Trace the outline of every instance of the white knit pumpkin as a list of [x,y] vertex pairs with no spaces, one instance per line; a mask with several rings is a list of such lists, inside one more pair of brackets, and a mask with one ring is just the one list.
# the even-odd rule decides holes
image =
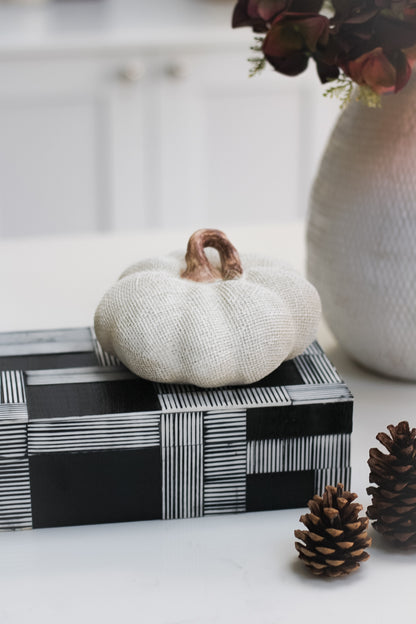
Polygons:
[[[196,277],[185,278],[186,266],[190,267],[189,245],[186,264],[183,254],[175,253],[163,257],[141,261],[128,268],[100,302],[95,315],[95,332],[103,349],[115,355],[132,371],[141,377],[160,382],[189,383],[204,387],[253,383],[266,376],[285,360],[300,354],[314,339],[321,312],[319,296],[313,286],[291,268],[276,261],[252,255],[241,256],[242,272],[236,273],[219,245],[220,256],[212,249],[205,255],[204,246],[216,246],[212,232],[222,235],[233,251],[237,253],[224,235],[216,230],[200,230],[193,236],[210,233],[194,265],[201,281],[195,281]],[[226,270],[227,261],[231,272]],[[203,271],[200,263],[206,264]]]

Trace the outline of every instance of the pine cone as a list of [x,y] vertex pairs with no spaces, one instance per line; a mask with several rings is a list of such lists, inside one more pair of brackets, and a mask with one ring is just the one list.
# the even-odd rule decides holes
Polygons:
[[372,496],[372,503],[366,511],[369,518],[376,521],[371,525],[397,546],[405,548],[416,548],[416,429],[410,430],[408,422],[404,421],[395,426],[389,424],[388,428],[391,438],[384,432],[379,433],[375,438],[390,452],[386,455],[376,448],[370,449],[370,456],[368,463],[370,470],[370,482],[380,487],[369,486],[366,492]]
[[307,503],[311,513],[301,516],[300,521],[306,525],[308,531],[296,530],[294,535],[305,543],[296,542],[295,547],[299,553],[299,557],[311,570],[313,574],[334,577],[346,575],[358,569],[361,562],[367,560],[370,555],[363,550],[371,545],[371,538],[367,536],[368,517],[357,517],[363,506],[352,502],[357,498],[356,494],[344,490],[343,485],[339,483],[337,487],[327,486],[322,497],[316,495]]

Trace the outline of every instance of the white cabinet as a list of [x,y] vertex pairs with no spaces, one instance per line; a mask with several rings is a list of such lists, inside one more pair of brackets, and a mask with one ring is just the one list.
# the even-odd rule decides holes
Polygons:
[[[224,222],[247,223],[293,219],[305,214],[310,182],[336,110],[334,103],[322,99],[315,75],[306,74],[294,80],[266,70],[262,75],[248,79],[247,48],[236,51],[178,54],[168,63],[161,86],[160,136],[161,154],[160,223],[172,225],[198,222],[210,225]],[[326,121],[318,114],[317,97],[328,114]]]
[[142,88],[134,71],[142,67],[143,59],[64,59],[51,60],[43,58],[35,61],[0,61],[0,233],[4,236],[85,232],[146,225],[146,218],[143,161],[144,145],[143,130],[144,122]]
[[122,230],[155,226],[263,222],[294,218],[305,213],[309,185],[322,145],[336,112],[336,105],[321,98],[315,76],[288,79],[270,71],[252,79],[248,79],[248,48],[240,44],[235,46],[166,47],[162,53],[156,48],[49,55],[45,53],[35,58],[0,59],[0,236]]

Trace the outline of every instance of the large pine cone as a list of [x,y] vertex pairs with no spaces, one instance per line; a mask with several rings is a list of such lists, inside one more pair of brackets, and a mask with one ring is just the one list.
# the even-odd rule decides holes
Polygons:
[[300,521],[306,525],[308,531],[296,530],[294,535],[305,543],[296,542],[295,546],[299,553],[299,557],[311,570],[313,574],[334,577],[346,575],[358,569],[361,562],[367,560],[370,555],[363,550],[371,545],[371,540],[366,531],[368,524],[368,518],[357,516],[363,508],[361,504],[351,502],[357,498],[356,494],[344,490],[342,484],[338,484],[337,488],[327,485],[323,497],[316,495],[307,503],[311,513],[301,516]]
[[370,457],[368,461],[370,469],[370,482],[380,486],[367,488],[367,492],[372,496],[372,505],[367,508],[367,515],[371,519],[376,521],[371,525],[397,546],[408,548],[416,548],[416,429],[410,430],[408,422],[404,421],[395,426],[389,424],[388,428],[391,437],[382,432],[376,436],[377,440],[383,444],[390,454],[385,454],[376,448],[370,449]]

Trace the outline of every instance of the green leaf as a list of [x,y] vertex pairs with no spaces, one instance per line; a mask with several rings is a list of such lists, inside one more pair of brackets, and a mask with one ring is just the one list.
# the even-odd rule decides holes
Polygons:
[[249,48],[254,52],[262,54],[262,56],[255,56],[248,59],[248,61],[251,65],[249,72],[249,77],[253,77],[263,71],[266,65],[266,60],[263,54],[262,49],[264,38],[263,36],[255,36],[255,44]]
[[[329,87],[323,96],[332,98],[337,97],[340,101],[340,108],[344,109],[351,100],[353,96],[354,88],[354,83],[349,77],[342,73],[333,83],[333,86]],[[381,108],[381,98],[380,94],[375,93],[371,88],[366,85],[360,85],[358,88],[358,92],[354,100],[361,102],[370,108]]]
[[343,73],[338,78],[331,83],[332,85],[326,91],[323,95],[326,97],[334,98],[338,98],[340,102],[340,108],[344,109],[351,100],[354,86],[353,81]]
[[356,96],[357,101],[360,101],[370,108],[381,108],[382,104],[381,103],[381,95],[374,92],[370,87],[364,85],[359,87],[357,98]]

